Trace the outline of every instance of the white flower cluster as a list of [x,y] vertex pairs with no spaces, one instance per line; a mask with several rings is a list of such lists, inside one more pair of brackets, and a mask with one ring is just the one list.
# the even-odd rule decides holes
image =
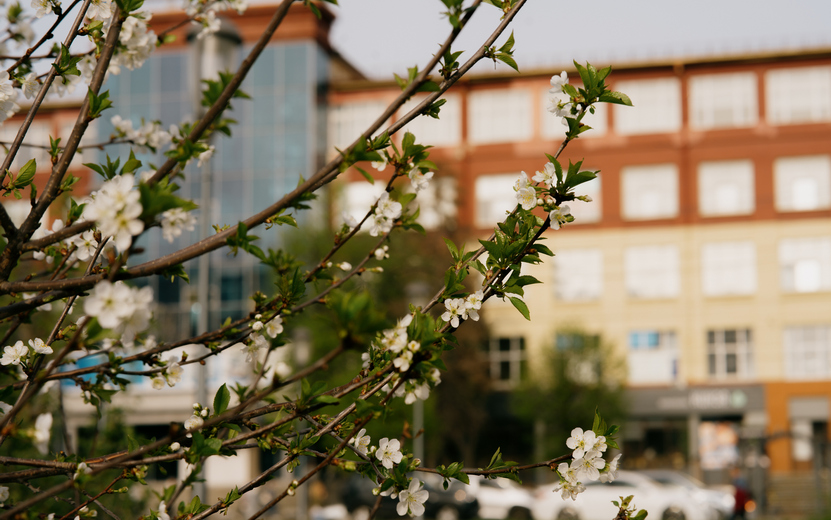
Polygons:
[[570,215],[570,209],[568,205],[563,204],[563,205],[555,207],[549,214],[551,228],[555,230],[559,230],[561,226],[567,222]]
[[142,212],[139,191],[133,190],[134,178],[132,174],[125,174],[113,178],[105,182],[99,190],[92,193],[84,209],[83,215],[85,219],[95,221],[96,225],[103,235],[112,237],[119,251],[127,251],[132,243],[132,237],[141,233],[144,229],[144,224],[139,218]]
[[3,121],[16,113],[20,108],[16,102],[17,100],[17,92],[14,88],[8,72],[6,71],[0,71],[0,121]]
[[573,105],[570,100],[570,96],[564,93],[563,86],[568,83],[568,74],[563,70],[560,75],[553,75],[550,81],[551,87],[549,91],[549,98],[548,111],[561,118],[562,123],[567,126],[568,124],[565,118],[572,115]]
[[219,31],[220,27],[220,21],[217,16],[217,12],[229,9],[234,9],[240,14],[244,13],[248,6],[248,0],[185,0],[183,7],[188,15],[194,18],[194,22],[202,24],[202,29],[197,36],[198,39],[202,39],[207,36]]
[[176,383],[181,382],[183,370],[175,357],[169,357],[165,359],[166,365],[163,371],[157,374],[151,380],[151,384],[154,389],[160,390],[164,387],[165,383],[170,387],[174,387]]
[[86,13],[88,19],[98,21],[104,22],[108,21],[112,14],[112,4],[111,0],[91,0],[89,7]]
[[423,489],[423,482],[415,478],[412,478],[407,490],[401,491],[399,495],[399,502],[396,507],[396,512],[401,516],[408,515],[411,517],[419,517],[424,515],[425,509],[424,504],[429,497],[429,492]]
[[404,397],[405,404],[409,405],[414,403],[418,400],[426,400],[429,396],[431,388],[437,386],[441,383],[440,371],[434,367],[424,376],[424,380],[409,380],[397,387],[394,394],[397,397]]
[[116,137],[125,137],[140,147],[143,152],[148,148],[157,149],[171,142],[172,135],[178,133],[178,129],[175,125],[171,125],[169,132],[162,129],[161,125],[158,121],[142,122],[142,126],[134,130],[132,121],[123,119],[120,115],[114,115],[110,120],[116,131]]
[[389,248],[386,244],[384,246],[377,248],[373,253],[376,259],[376,260],[380,261],[389,258]]
[[466,298],[452,298],[445,300],[446,312],[442,314],[441,319],[450,323],[452,327],[458,328],[461,320],[471,319],[475,321],[479,321],[479,316],[478,311],[481,307],[484,296],[482,290],[471,294]]
[[262,322],[262,315],[257,314],[251,327],[254,332],[249,335],[247,344],[239,343],[238,344],[246,354],[246,362],[250,363],[258,359],[260,350],[268,350],[270,344],[268,340],[258,332],[265,328],[266,334],[273,339],[283,332],[283,321],[281,316],[277,315],[266,323]]
[[[152,18],[150,11],[137,11],[130,14],[124,22],[119,37],[120,44],[110,63],[108,71],[113,74],[118,75],[122,66],[134,70],[142,66],[156,46],[158,38],[152,30],[148,30],[147,22]],[[109,31],[109,24],[105,21],[105,28]]]
[[35,18],[40,18],[47,14],[52,12],[55,7],[60,7],[60,2],[53,0],[32,0],[31,7],[36,10],[35,14]]
[[190,213],[181,208],[173,208],[162,213],[161,225],[163,238],[168,242],[172,243],[176,237],[182,236],[183,231],[193,231],[196,223],[196,218]]
[[560,463],[557,469],[561,481],[555,486],[555,492],[560,491],[563,499],[570,498],[575,500],[577,495],[586,489],[583,481],[600,481],[606,483],[611,482],[616,478],[619,461],[621,455],[619,454],[607,464],[602,454],[607,450],[606,438],[602,436],[597,436],[594,431],[584,431],[580,428],[574,428],[566,442],[567,446],[573,450],[571,463]]
[[422,173],[419,168],[415,167],[409,172],[408,176],[411,181],[412,187],[416,194],[428,188],[429,182],[432,178],[435,172],[430,171],[426,173]]
[[527,174],[523,171],[522,171],[514,186],[517,202],[524,210],[531,210],[535,208],[537,204],[537,200],[535,187],[530,183]]
[[124,346],[131,347],[136,334],[147,328],[152,314],[153,291],[151,287],[132,288],[120,281],[113,283],[105,280],[98,283],[84,302],[84,311],[86,315],[97,318],[99,324],[102,328],[115,329],[121,332],[121,341]]
[[[204,419],[209,415],[209,410],[198,403],[193,403],[193,414],[184,423],[184,428],[188,431],[190,431],[201,428],[204,423]],[[192,437],[189,433],[187,436]]]
[[30,351],[30,349],[36,354],[48,355],[53,353],[51,346],[46,345],[42,339],[37,338],[28,341],[29,347],[25,346],[22,341],[18,341],[12,346],[5,346],[3,354],[0,358],[0,365],[6,366],[9,365],[19,365],[24,362]]
[[374,237],[387,233],[391,230],[396,220],[402,215],[403,207],[399,202],[391,200],[388,192],[384,192],[379,199],[375,210],[369,219],[370,227],[369,234]]

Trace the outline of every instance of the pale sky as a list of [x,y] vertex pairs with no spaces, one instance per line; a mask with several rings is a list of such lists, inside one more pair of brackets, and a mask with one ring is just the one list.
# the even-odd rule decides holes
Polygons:
[[[514,21],[516,57],[521,70],[568,65],[574,59],[600,65],[685,56],[704,56],[824,47],[831,48],[831,0],[596,0],[592,2],[567,2],[560,0],[529,0]],[[390,79],[393,72],[404,73],[407,67],[417,64],[423,65],[449,32],[449,23],[439,15],[444,5],[438,0],[339,0],[341,8],[333,7],[337,17],[331,36],[332,45],[366,75],[378,79]],[[471,50],[484,40],[498,21],[500,12],[491,5],[482,5],[454,48],[460,50]],[[494,69],[491,64],[477,68],[478,73]],[[575,7],[582,11],[579,19]],[[585,14],[590,8],[594,14]]]

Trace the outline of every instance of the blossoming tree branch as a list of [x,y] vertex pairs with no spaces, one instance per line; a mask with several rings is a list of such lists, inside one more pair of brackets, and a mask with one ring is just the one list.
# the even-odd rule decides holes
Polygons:
[[[522,470],[548,466],[557,477],[562,498],[574,498],[588,481],[613,481],[620,456],[606,460],[618,429],[597,417],[590,429],[574,428],[563,457],[523,465],[503,459],[498,450],[486,468],[466,468],[461,461],[427,469],[396,438],[373,439],[369,432],[386,408],[425,399],[441,381],[443,352],[455,344],[454,331],[468,321],[478,321],[482,305],[493,297],[509,301],[528,319],[523,287],[539,282],[521,269],[553,254],[541,241],[543,233],[572,223],[567,201],[590,199],[577,193],[581,185],[594,179],[597,172],[581,170],[581,163],[562,165],[558,159],[566,145],[590,128],[581,122],[597,103],[631,104],[625,95],[608,89],[605,81],[611,70],[575,64],[582,86],[571,85],[565,72],[551,79],[549,111],[567,127],[565,140],[532,177],[523,172],[514,184],[517,205],[475,252],[447,241],[451,264],[431,299],[367,341],[345,329],[325,355],[302,366],[289,366],[276,355],[288,344],[286,327],[309,306],[327,305],[346,323],[358,316],[355,300],[331,298],[348,290],[345,282],[370,270],[380,270],[391,255],[390,234],[422,229],[418,222],[418,194],[438,175],[428,150],[404,125],[422,115],[440,118],[443,94],[481,59],[501,61],[515,69],[513,34],[496,44],[526,0],[442,1],[451,28],[439,51],[422,68],[411,68],[409,78],[396,78],[403,91],[383,114],[333,160],[301,180],[295,189],[243,221],[164,256],[141,263],[133,261],[136,240],[157,225],[171,244],[196,225],[196,204],[175,194],[189,164],[209,161],[214,151],[210,138],[232,130],[223,114],[233,98],[245,102],[239,87],[292,6],[299,2],[320,16],[320,7],[311,1],[283,0],[239,69],[205,82],[202,104],[207,109],[199,119],[166,128],[152,120],[135,127],[126,115],[114,114],[106,83],[108,76],[140,68],[154,51],[170,40],[148,28],[149,13],[139,0],[76,0],[65,6],[57,0],[33,0],[29,11],[14,3],[7,11],[3,57],[10,66],[0,74],[0,118],[25,111],[0,169],[0,190],[4,197],[28,198],[31,208],[19,226],[0,205],[4,244],[0,257],[0,333],[3,337],[0,376],[0,460],[7,470],[0,474],[0,517],[91,518],[101,511],[116,518],[97,500],[104,495],[125,492],[129,481],[143,483],[148,466],[179,460],[188,462],[189,473],[175,485],[163,490],[150,509],[134,514],[146,518],[204,518],[226,510],[281,469],[296,470],[301,456],[316,456],[323,462],[305,471],[250,518],[258,518],[328,465],[359,473],[375,482],[378,499],[396,500],[399,515],[421,516],[429,496],[418,473],[429,472],[467,483],[469,474],[519,479]],[[160,439],[141,445],[128,439],[118,451],[90,459],[49,449],[64,410],[48,397],[56,382],[76,385],[92,410],[131,388],[130,377],[146,378],[158,393],[180,383],[185,366],[199,367],[206,359],[243,356],[254,376],[252,385],[221,386],[210,403],[194,403],[192,415]],[[153,290],[130,282],[147,276],[185,276],[183,263],[221,248],[253,256],[280,274],[273,294],[251,294],[256,308],[246,316],[195,336],[154,338],[148,331],[153,319]],[[336,231],[330,250],[313,265],[300,265],[289,251],[261,251],[250,229],[297,224],[296,215],[308,209],[318,190],[351,168],[361,169],[366,162],[393,170],[383,192],[361,220],[349,220]],[[50,138],[51,171],[45,185],[37,191],[33,183],[37,165],[34,159],[13,172],[10,168],[46,99],[77,90],[87,91],[67,139]],[[85,165],[101,177],[100,187],[66,209],[57,203],[79,180],[68,172],[91,122],[108,117],[116,131],[100,148],[126,143],[134,150],[164,151],[164,162],[151,171],[133,155]],[[249,482],[241,482],[215,502],[202,495],[183,501],[182,496],[200,477],[206,459],[253,448],[277,453],[277,462]],[[185,13],[203,38],[219,30],[218,11],[247,9],[246,0],[185,0]],[[466,55],[452,46],[475,11],[496,7],[504,16],[481,46]],[[362,349],[363,367],[347,385],[310,384],[308,376],[323,371],[348,349]],[[356,264],[336,260],[340,249],[363,229],[377,239]],[[55,322],[31,338],[21,335],[34,313],[50,308]],[[383,124],[417,92],[428,92],[423,101],[387,128]],[[9,446],[32,446],[41,457],[18,458]],[[69,366],[79,357],[103,353],[91,367]],[[52,24],[40,39],[31,27],[34,17]],[[637,516],[628,499],[621,505],[621,518]],[[40,224],[47,212],[62,216],[47,227]],[[88,42],[87,50],[71,51],[81,39]],[[183,346],[196,346],[195,355],[181,354]],[[472,269],[481,274],[481,283],[468,279]]]

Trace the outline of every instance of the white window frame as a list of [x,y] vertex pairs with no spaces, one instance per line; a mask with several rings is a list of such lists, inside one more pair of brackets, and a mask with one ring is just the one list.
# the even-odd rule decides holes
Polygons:
[[[707,331],[708,376],[712,379],[750,379],[754,376],[753,359],[753,343],[751,329],[712,329]],[[735,372],[728,372],[728,365],[727,361],[729,355],[735,356]],[[728,342],[727,340],[731,333],[735,335],[735,342]]]
[[786,327],[783,332],[783,348],[785,375],[787,379],[803,381],[807,379],[828,379],[831,375],[831,325],[811,325],[807,326],[796,326]]
[[670,163],[663,164],[626,166],[621,171],[621,199],[622,217],[626,220],[653,220],[677,217],[679,209],[679,177],[677,165]]
[[753,214],[755,207],[755,190],[754,167],[752,160],[734,160],[730,161],[706,161],[698,164],[698,189],[699,211],[702,216],[710,217]]
[[701,251],[701,271],[702,291],[705,296],[712,297],[753,295],[757,289],[757,272],[756,249],[755,243],[748,241],[726,241],[703,243]]
[[361,135],[383,112],[387,106],[386,101],[370,100],[350,101],[329,106],[328,115],[328,132],[329,150],[335,154],[334,148],[342,149],[349,145]]
[[[523,371],[523,365],[526,359],[526,351],[525,338],[520,336],[514,337],[498,337],[490,339],[487,353],[492,383],[495,389],[504,390],[508,390],[513,388],[520,383]],[[510,375],[508,379],[502,378],[502,372],[501,368],[503,363],[508,363]],[[509,350],[500,350],[500,342],[508,342]]]
[[793,293],[807,293],[831,291],[831,237],[807,237],[782,239],[779,243],[779,255],[781,286],[783,291]]
[[735,72],[737,73],[697,75],[689,78],[689,106],[690,128],[698,130],[706,130],[724,128],[754,127],[758,121],[758,86],[756,73],[750,72]]
[[592,301],[600,299],[603,293],[603,257],[602,250],[597,248],[590,248],[586,249],[559,249],[553,259],[554,275],[554,284],[555,294],[558,300],[571,302]]
[[778,125],[813,123],[831,121],[831,66],[816,66],[812,67],[795,67],[774,69],[767,71],[765,75],[766,107],[766,117],[769,124]]
[[[628,382],[634,384],[660,384],[672,383],[678,379],[678,346],[675,331],[648,330],[642,329],[630,331],[628,337],[627,361],[628,365]],[[648,340],[646,345],[634,344],[633,338],[639,338],[637,340],[657,338],[656,345],[650,345]],[[656,366],[662,366],[665,370],[655,371]]]
[[639,80],[626,80],[615,83],[614,90],[626,93],[633,102],[634,107],[615,105],[614,112],[615,132],[621,135],[633,135],[666,133],[678,131],[682,126],[681,83],[679,79],[674,77],[665,77]]
[[631,246],[626,248],[624,252],[624,275],[627,292],[631,298],[642,299],[666,299],[678,297],[680,290],[680,255],[677,245],[647,245],[645,246]]
[[[458,146],[462,140],[462,123],[461,96],[457,94],[446,94],[443,98],[447,102],[440,107],[439,119],[426,115],[418,116],[405,126],[405,130],[414,134],[418,143],[439,147]],[[426,98],[425,94],[411,99],[398,111],[398,118],[402,117],[421,103]],[[402,137],[405,132],[401,132]]]
[[802,156],[778,157],[774,161],[775,195],[776,209],[781,212],[791,212],[827,209],[831,206],[831,158],[827,155],[809,155]]
[[474,190],[476,207],[474,219],[477,227],[484,228],[495,226],[497,222],[502,221],[508,212],[512,211],[516,207],[517,203],[514,186],[520,174],[507,173],[509,174],[495,174],[481,175],[476,178]]
[[472,144],[485,144],[526,141],[533,137],[533,96],[527,89],[515,88],[502,88],[498,89],[477,90],[469,93],[467,99],[467,133],[468,141]]

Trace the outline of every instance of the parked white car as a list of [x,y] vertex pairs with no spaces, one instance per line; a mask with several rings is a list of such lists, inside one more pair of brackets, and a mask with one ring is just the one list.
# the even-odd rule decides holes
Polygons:
[[469,489],[479,502],[479,518],[489,520],[531,520],[531,509],[534,502],[533,494],[514,481],[503,478],[497,478],[492,480],[479,476],[470,476],[470,484]]
[[734,495],[723,490],[708,487],[700,481],[683,472],[671,470],[648,470],[643,473],[662,484],[679,486],[686,489],[701,503],[701,507],[711,510],[711,520],[728,520],[734,512],[735,500]]
[[541,486],[535,494],[535,501],[532,511],[534,520],[613,520],[619,509],[611,502],[615,500],[620,501],[620,497],[634,496],[632,504],[639,509],[647,509],[650,520],[709,520],[697,501],[683,488],[662,486],[644,475],[628,471],[619,471],[617,480],[610,483],[590,482],[586,484],[586,490],[578,495],[576,500],[563,499],[559,492],[554,492],[554,484]]

